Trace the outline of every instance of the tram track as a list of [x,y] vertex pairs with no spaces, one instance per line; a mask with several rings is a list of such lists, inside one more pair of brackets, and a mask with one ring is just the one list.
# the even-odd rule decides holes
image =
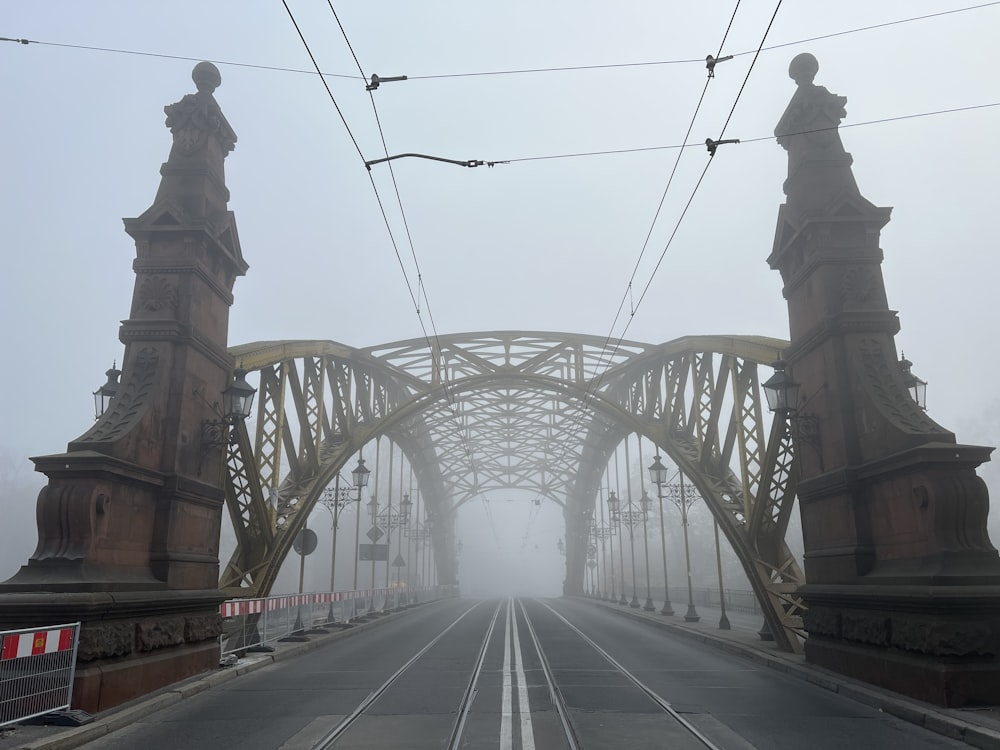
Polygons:
[[[333,747],[368,710],[390,689],[393,684],[466,617],[482,603],[477,602],[463,612],[424,646],[377,688],[370,693],[361,703],[336,726],[317,741],[313,746],[313,750],[326,750]],[[480,663],[483,657],[498,614],[503,603],[500,603],[495,612],[481,650]],[[462,702],[470,702],[475,697],[467,695]],[[473,683],[469,683],[471,691]]]
[[[479,724],[479,740],[483,736],[486,722],[490,724],[491,746],[506,750],[535,750],[536,741],[532,715],[544,715],[550,710],[545,701],[529,702],[527,671],[541,675],[544,685],[536,678],[534,689],[544,688],[558,719],[557,725],[549,713],[549,743],[558,738],[557,726],[568,750],[580,750],[588,746],[587,729],[578,725],[580,711],[569,704],[557,673],[566,667],[554,666],[543,640],[564,641],[569,632],[639,693],[628,700],[648,702],[655,711],[683,730],[689,740],[682,743],[683,748],[721,749],[625,666],[545,601],[511,598],[498,602],[478,643],[475,659],[454,713],[455,717],[444,745],[449,750],[481,746],[465,736],[471,715]],[[392,688],[395,684],[482,603],[477,603],[465,610],[376,688],[334,727],[312,745],[312,750],[328,750],[342,744],[351,745],[350,731]],[[487,703],[479,705],[475,715],[472,710],[481,693],[484,672],[500,672],[499,712],[492,702],[497,697],[495,692]],[[488,654],[494,653],[494,660],[500,657],[501,640],[493,641],[504,612],[503,658],[500,670],[486,670]],[[529,637],[523,649],[518,635],[519,618]],[[544,617],[547,634],[540,636],[535,624]],[[537,656],[538,667],[525,668],[526,657]],[[545,743],[538,747],[554,747]]]
[[[619,674],[641,692],[670,719],[685,730],[689,736],[707,750],[723,750],[706,737],[701,731],[674,709],[670,703],[637,677],[604,649],[552,607],[544,601],[534,600],[537,604],[546,609],[565,626],[605,660]],[[566,740],[570,750],[577,750],[583,746],[579,738],[579,731],[572,719],[572,712],[567,703],[563,692],[557,683],[549,660],[536,633],[524,603],[518,600],[541,663],[543,673],[566,736]]]

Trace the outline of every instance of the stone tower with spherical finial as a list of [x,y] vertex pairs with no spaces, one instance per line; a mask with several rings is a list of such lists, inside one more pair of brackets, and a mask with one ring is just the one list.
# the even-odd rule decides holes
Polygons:
[[788,155],[788,173],[769,265],[780,272],[788,308],[791,346],[785,354],[788,375],[802,386],[792,421],[800,477],[798,492],[805,547],[804,562],[807,584],[798,591],[807,604],[805,656],[812,663],[941,705],[1000,704],[1000,560],[985,531],[989,504],[986,487],[975,471],[993,449],[958,444],[953,434],[933,421],[907,393],[894,339],[900,325],[896,312],[889,308],[881,268],[880,230],[889,220],[891,209],[877,207],[860,194],[838,130],[847,101],[813,82],[820,66],[810,53],[794,57],[788,73],[798,85],[774,133]]
[[228,352],[228,321],[235,279],[246,271],[224,175],[224,161],[237,139],[213,95],[222,78],[216,66],[202,61],[193,71],[197,91],[164,108],[173,141],[153,204],[138,218],[124,220],[127,233],[135,240],[135,282],[131,310],[118,332],[125,349],[119,392],[93,427],[70,444],[66,453],[32,459],[49,480],[38,499],[38,546],[29,560],[13,578],[0,586],[0,629],[82,620],[73,706],[91,711],[101,710],[217,666],[220,603],[218,546],[224,502],[223,479],[224,447],[205,441],[204,425],[220,418],[217,405],[232,378],[233,362]]

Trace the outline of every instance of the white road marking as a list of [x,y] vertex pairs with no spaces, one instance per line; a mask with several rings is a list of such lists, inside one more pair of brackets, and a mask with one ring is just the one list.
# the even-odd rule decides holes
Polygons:
[[513,746],[512,725],[512,682],[510,665],[511,661],[511,607],[509,601],[506,616],[504,647],[504,656],[502,677],[503,681],[501,701],[501,724],[499,750],[512,750]]
[[[516,614],[516,610],[512,622],[514,648],[516,652],[516,674],[518,690],[518,710],[520,722],[520,730],[522,750],[534,750],[533,731],[525,673],[523,667],[523,653],[520,645]],[[513,609],[514,604],[511,598],[509,606]]]

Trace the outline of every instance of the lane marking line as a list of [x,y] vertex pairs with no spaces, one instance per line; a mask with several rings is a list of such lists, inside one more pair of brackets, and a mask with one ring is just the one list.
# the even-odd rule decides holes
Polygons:
[[[516,654],[516,673],[518,692],[518,709],[520,724],[520,733],[522,750],[534,750],[533,729],[525,674],[523,666],[523,652],[520,644],[517,620],[517,614],[515,609],[512,622],[514,647]],[[510,608],[514,609],[514,599],[510,600]]]
[[499,744],[500,750],[513,750],[512,719],[512,682],[510,666],[511,662],[511,601],[509,598],[506,613],[504,644],[504,656],[502,672],[501,719],[500,740]]

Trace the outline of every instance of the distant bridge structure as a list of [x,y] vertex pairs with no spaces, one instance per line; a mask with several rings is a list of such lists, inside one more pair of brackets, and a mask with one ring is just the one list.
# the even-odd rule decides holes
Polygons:
[[587,512],[594,508],[603,475],[616,448],[632,432],[653,442],[695,485],[732,546],[762,604],[767,623],[782,648],[798,649],[803,605],[794,592],[805,580],[784,539],[796,492],[796,461],[786,419],[767,415],[762,407],[759,366],[779,359],[788,342],[762,337],[718,336],[685,337],[656,346],[624,340],[614,347],[601,337],[565,333],[507,331],[448,335],[357,349],[329,341],[267,341],[231,347],[229,351],[259,386],[256,422],[238,425],[227,455],[225,493],[238,544],[222,574],[219,587],[236,596],[265,596],[320,496],[364,445],[381,436],[390,439],[409,462],[432,524],[439,581],[453,581],[454,511],[469,501],[496,490],[517,489],[540,495],[562,506],[566,524],[566,593],[583,593]]

